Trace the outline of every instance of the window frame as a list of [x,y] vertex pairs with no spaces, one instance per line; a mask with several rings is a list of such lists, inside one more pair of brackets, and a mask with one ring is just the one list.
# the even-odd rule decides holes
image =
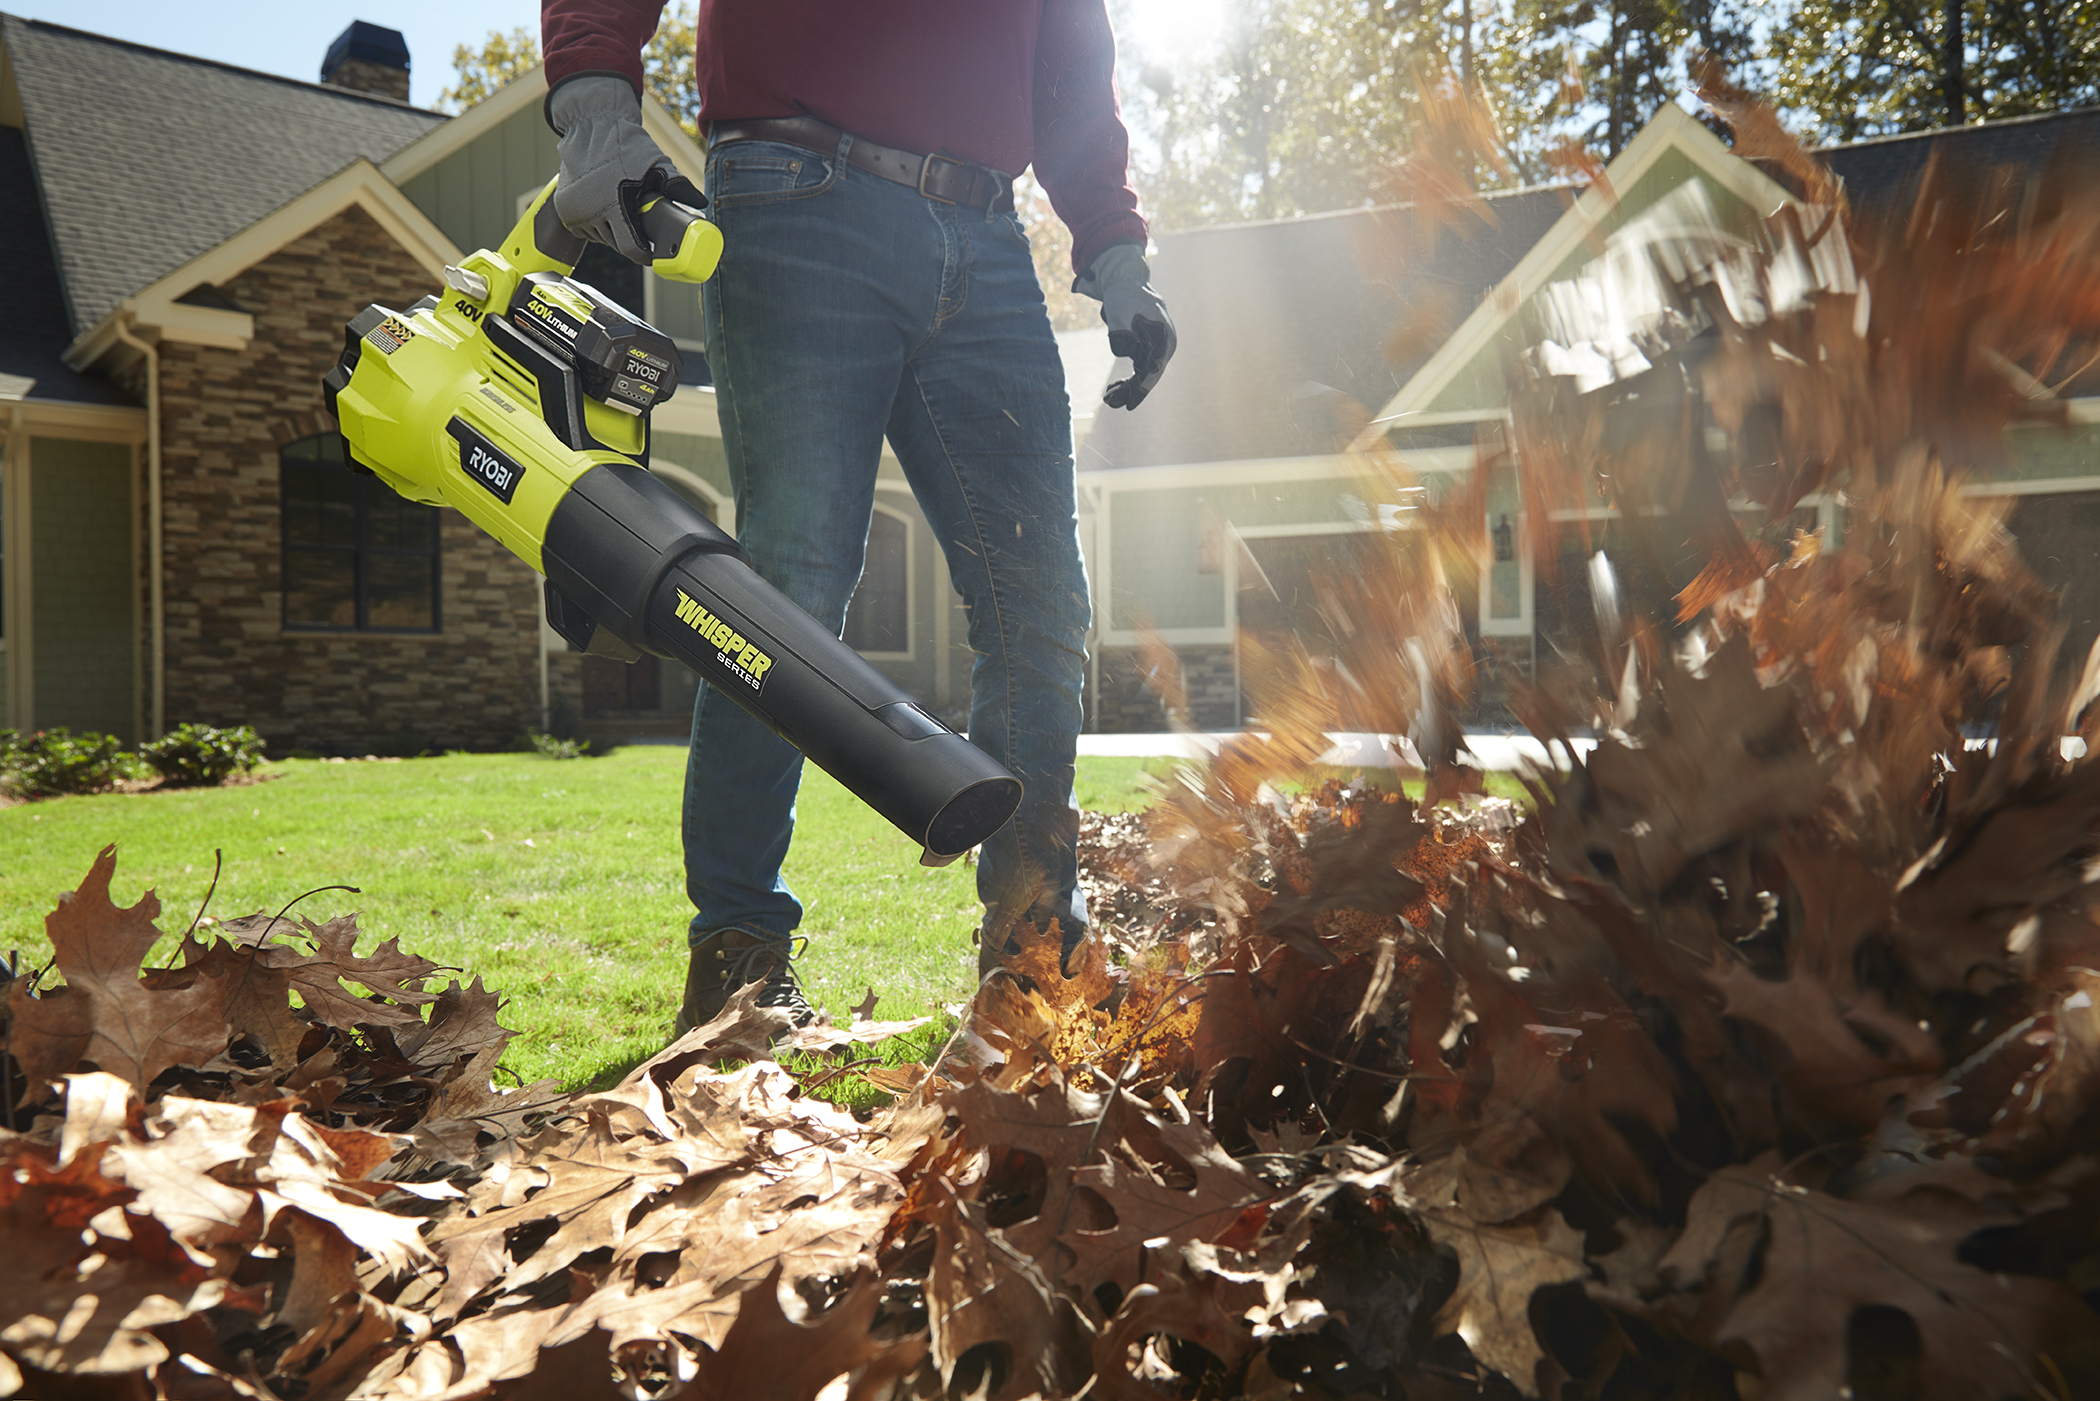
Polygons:
[[[908,662],[916,659],[917,545],[913,519],[906,512],[877,501],[871,514],[870,535],[872,540],[875,518],[888,517],[903,530],[903,619],[904,647],[900,650],[866,650],[854,648],[858,655],[872,661]],[[864,561],[862,578],[848,602],[846,618],[841,629],[842,639],[851,622],[853,603],[866,579],[866,565]]]
[[[425,555],[417,549],[373,545],[371,538],[372,493],[393,491],[375,476],[352,469],[347,461],[289,459],[286,454],[304,444],[341,438],[324,432],[280,444],[277,450],[280,524],[279,583],[281,629],[286,633],[320,635],[438,636],[443,631],[443,558],[441,509],[420,503],[405,503],[429,512],[430,531],[427,558],[430,577],[430,622],[426,627],[370,624],[370,561],[373,557],[414,558]],[[287,473],[293,467],[307,470],[343,472],[352,486],[353,541],[348,547],[295,544],[292,535],[293,516]],[[354,622],[348,625],[292,619],[290,615],[293,549],[347,552],[351,560]]]

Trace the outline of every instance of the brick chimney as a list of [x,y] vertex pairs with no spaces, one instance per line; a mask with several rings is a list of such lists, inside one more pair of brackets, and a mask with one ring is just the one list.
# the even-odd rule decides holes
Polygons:
[[410,58],[405,40],[401,32],[359,20],[351,23],[329,46],[321,68],[320,81],[324,84],[408,102],[410,91]]

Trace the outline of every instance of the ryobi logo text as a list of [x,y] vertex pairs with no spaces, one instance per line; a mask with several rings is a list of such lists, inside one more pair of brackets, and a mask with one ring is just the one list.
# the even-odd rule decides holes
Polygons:
[[525,468],[456,416],[447,425],[447,433],[459,443],[461,467],[464,473],[507,506],[511,504]]
[[682,589],[678,589],[676,616],[717,649],[717,659],[733,674],[755,691],[762,690],[766,674],[773,664],[773,658],[727,624]]

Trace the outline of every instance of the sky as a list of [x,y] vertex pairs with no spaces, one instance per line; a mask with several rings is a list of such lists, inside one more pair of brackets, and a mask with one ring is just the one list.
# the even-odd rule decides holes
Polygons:
[[[411,53],[411,102],[428,108],[452,79],[452,53],[459,43],[477,46],[491,29],[538,28],[538,0],[327,0],[297,4],[259,0],[97,0],[92,6],[55,0],[0,0],[0,10],[278,75],[314,81],[329,43],[353,20],[361,19],[403,32]],[[1124,42],[1165,60],[1189,56],[1219,34],[1234,0],[1123,0]]]
[[308,81],[318,81],[320,63],[330,43],[352,20],[361,19],[403,32],[411,54],[411,102],[429,108],[453,77],[452,52],[461,42],[477,46],[491,29],[538,28],[538,0],[327,0],[297,4],[251,0],[98,0],[92,5],[41,0],[0,0],[0,10],[25,18],[45,20],[133,42]]

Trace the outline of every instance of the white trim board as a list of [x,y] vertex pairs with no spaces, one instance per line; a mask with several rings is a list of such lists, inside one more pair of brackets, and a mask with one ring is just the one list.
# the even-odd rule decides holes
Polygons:
[[1959,495],[1968,497],[2019,496],[2100,491],[2100,475],[2088,474],[2065,477],[2029,479],[2016,481],[1971,482],[1959,487]]
[[163,339],[234,348],[244,347],[253,334],[252,318],[245,314],[179,304],[176,299],[202,284],[218,285],[230,280],[354,205],[366,211],[437,283],[445,266],[460,261],[461,251],[370,162],[361,157],[326,180],[129,296],[69,347],[62,358],[77,370],[94,363],[118,344],[117,327],[127,320]]

